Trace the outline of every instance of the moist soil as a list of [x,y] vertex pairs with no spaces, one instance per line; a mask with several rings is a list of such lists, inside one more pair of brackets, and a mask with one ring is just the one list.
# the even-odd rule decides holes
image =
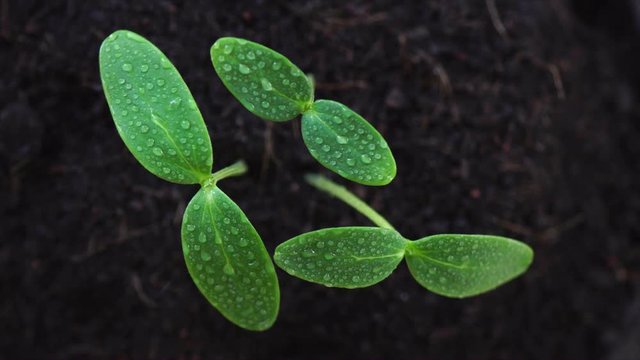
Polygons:
[[[509,359],[640,359],[640,186],[638,28],[632,2],[560,1],[281,1],[2,1],[0,10],[0,358],[9,359]],[[336,178],[379,210],[409,239],[437,233],[488,233],[518,238],[533,247],[537,255],[528,273],[490,293],[461,301],[428,293],[412,279],[404,263],[380,285],[358,290],[335,289],[304,282],[279,271],[282,301],[279,319],[269,332],[247,332],[224,320],[201,296],[186,272],[179,238],[182,212],[198,187],[169,184],[146,172],[132,157],[117,134],[102,93],[97,56],[101,40],[120,27],[135,31],[155,42],[180,69],[203,114],[213,140],[215,170],[244,158],[250,167],[248,175],[219,183],[247,214],[271,253],[278,244],[302,232],[331,226],[370,225],[366,218],[303,182],[307,172],[329,173],[313,160],[303,145],[298,121],[267,123],[246,112],[222,85],[210,64],[209,47],[220,36],[237,36],[255,40],[280,51],[317,79],[317,97],[339,100],[363,115],[386,137],[399,165],[396,179],[386,187],[357,186]]]

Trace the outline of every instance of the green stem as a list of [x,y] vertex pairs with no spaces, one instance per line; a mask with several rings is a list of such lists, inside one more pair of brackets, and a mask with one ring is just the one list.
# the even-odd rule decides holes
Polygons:
[[326,192],[331,195],[336,197],[349,205],[365,216],[375,224],[380,227],[395,230],[395,228],[381,215],[355,195],[344,187],[333,182],[329,179],[319,174],[307,174],[305,177],[308,183],[321,190]]
[[248,168],[246,164],[243,160],[239,160],[233,164],[222,169],[210,175],[202,184],[203,187],[208,186],[215,186],[217,182],[228,177],[238,176],[242,175],[246,172]]

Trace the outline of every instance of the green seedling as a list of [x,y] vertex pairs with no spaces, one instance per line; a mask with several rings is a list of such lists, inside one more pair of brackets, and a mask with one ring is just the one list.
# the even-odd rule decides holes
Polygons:
[[182,249],[189,274],[204,297],[229,320],[242,328],[259,331],[271,327],[277,316],[279,305],[279,287],[273,263],[260,237],[241,209],[216,185],[220,179],[245,173],[247,169],[242,161],[212,174],[213,153],[209,135],[201,114],[187,86],[174,66],[160,50],[142,36],[126,30],[113,32],[102,44],[99,57],[102,85],[117,131],[132,154],[151,173],[170,182],[182,184],[200,184],[201,188],[192,199],[185,210],[182,225]]
[[329,100],[314,100],[313,82],[299,68],[283,55],[260,44],[239,38],[226,37],[215,41],[210,51],[212,63],[217,73],[228,90],[250,111],[262,119],[281,122],[291,120],[302,114],[302,133],[303,139],[312,156],[324,166],[349,180],[366,185],[385,185],[391,182],[396,174],[396,164],[387,143],[377,130],[358,114],[341,103]]
[[399,234],[387,220],[345,188],[319,175],[310,175],[306,177],[310,184],[342,200],[370,219],[377,227],[343,227],[322,229],[297,236],[279,245],[276,249],[274,258],[277,265],[288,273],[305,280],[331,287],[352,288],[366,287],[378,283],[390,275],[402,260],[406,259],[410,272],[420,285],[433,292],[447,297],[462,298],[476,295],[492,290],[526,271],[533,259],[533,253],[530,247],[521,242],[500,236],[449,234],[431,235],[415,241],[410,241]]

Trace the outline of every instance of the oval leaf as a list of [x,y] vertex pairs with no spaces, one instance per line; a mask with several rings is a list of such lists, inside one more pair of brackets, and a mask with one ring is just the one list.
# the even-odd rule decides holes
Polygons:
[[193,198],[185,211],[182,228],[182,245],[186,264],[190,274],[198,288],[211,304],[216,308],[229,320],[239,326],[250,330],[261,331],[270,328],[276,319],[279,307],[279,287],[273,264],[260,237],[241,209],[216,186],[208,186],[202,188]]
[[225,37],[217,40],[211,48],[210,55],[215,70],[228,90],[250,111],[256,115],[266,120],[281,121],[291,120],[308,108],[313,100],[313,87],[308,77],[286,57],[260,44],[239,38]]
[[449,297],[461,298],[476,295],[493,289],[525,272],[533,260],[533,252],[529,246],[518,241],[498,236],[441,234],[427,237],[409,243],[407,247],[406,258],[411,273],[422,286],[435,293]]
[[385,185],[391,182],[396,174],[396,166],[394,158],[384,138],[362,117],[344,105],[334,101],[326,100],[318,100],[313,105],[302,117],[302,132],[304,141],[313,157],[324,166],[349,180],[366,185]]
[[190,92],[177,70],[162,52],[150,42],[139,35],[125,30],[119,30],[110,35],[102,44],[99,55],[102,84],[117,130],[128,148],[138,161],[149,171],[159,177],[171,182],[185,184],[199,183],[210,175],[212,164],[212,150],[210,138],[202,117]]
[[372,227],[340,227],[318,230],[297,236],[281,244],[276,248],[274,259],[277,265],[291,275],[312,282],[331,287],[352,288],[366,287],[380,282],[391,274],[403,257],[406,240],[394,230]]

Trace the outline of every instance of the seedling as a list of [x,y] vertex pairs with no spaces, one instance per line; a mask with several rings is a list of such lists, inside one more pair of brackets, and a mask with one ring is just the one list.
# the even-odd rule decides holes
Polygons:
[[534,257],[530,247],[521,242],[504,237],[484,235],[443,234],[428,236],[412,242],[400,235],[386,219],[345,188],[319,175],[310,175],[306,177],[310,184],[340,199],[370,219],[377,227],[344,227],[321,229],[297,236],[279,245],[276,249],[274,258],[277,265],[290,274],[305,280],[331,287],[358,288],[370,286],[381,281],[390,275],[404,257],[412,275],[423,287],[433,292],[447,297],[462,298],[477,295],[493,289],[525,272]]
[[367,185],[386,185],[396,176],[396,164],[387,143],[377,130],[358,114],[342,104],[331,100],[314,100],[314,91],[312,81],[295,65],[283,55],[260,44],[239,38],[225,37],[216,41],[211,48],[211,57],[214,68],[228,90],[250,111],[262,119],[279,122],[291,120],[302,114],[302,133],[303,139],[312,156],[325,167],[352,181]]
[[245,173],[247,169],[242,161],[211,174],[213,159],[211,140],[201,114],[187,86],[174,66],[160,50],[142,36],[126,30],[119,30],[110,35],[101,45],[99,60],[103,89],[118,132],[132,154],[151,173],[170,182],[182,184],[200,184],[201,188],[190,201],[184,213],[181,235],[183,252],[188,271],[200,292],[226,318],[240,327],[251,330],[265,330],[275,322],[279,307],[279,288],[274,266],[259,235],[240,208],[216,185],[220,179]]

